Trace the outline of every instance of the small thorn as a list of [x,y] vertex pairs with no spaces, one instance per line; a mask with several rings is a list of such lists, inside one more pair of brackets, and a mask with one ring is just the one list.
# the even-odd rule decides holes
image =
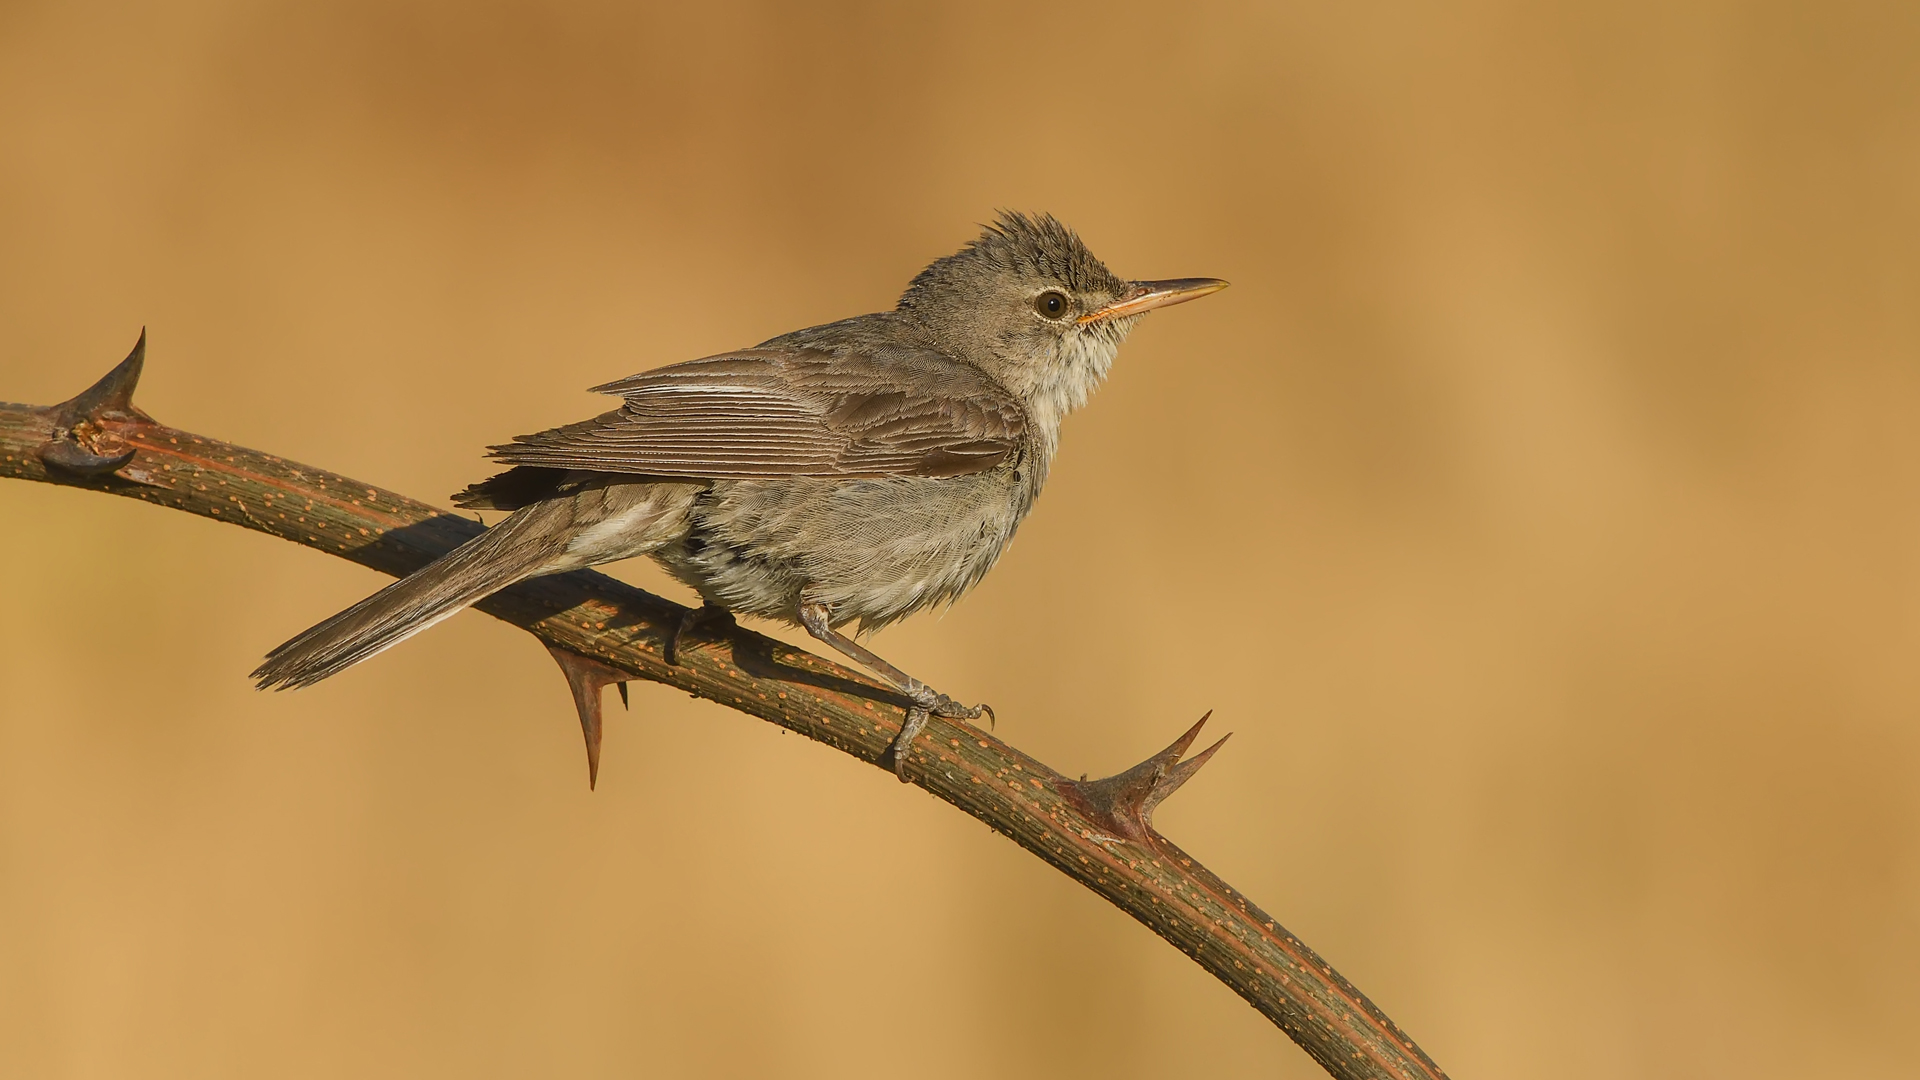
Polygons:
[[1185,762],[1179,761],[1211,716],[1210,711],[1168,747],[1128,770],[1099,780],[1062,781],[1057,784],[1062,795],[1111,834],[1150,845],[1157,835],[1152,828],[1152,811],[1197,772],[1221,748],[1230,734]]
[[618,693],[624,710],[630,711],[630,703],[629,698],[628,683],[624,680],[615,684]]
[[151,418],[131,403],[144,363],[146,328],[126,358],[84,392],[46,411],[53,417],[53,437],[38,450],[42,461],[53,468],[89,477],[114,472],[132,459],[135,450],[116,434],[99,426],[102,419],[152,423]]
[[82,419],[121,418],[151,419],[132,405],[132,398],[143,370],[147,331],[143,328],[139,338],[127,357],[92,386],[64,404],[59,408],[72,410],[72,415],[65,420],[69,425]]
[[603,729],[602,718],[602,690],[609,684],[618,685],[624,703],[627,697],[625,684],[630,675],[594,659],[554,645],[547,645],[548,649],[567,679],[581,724],[585,741],[589,767],[590,790],[597,789],[597,775]]

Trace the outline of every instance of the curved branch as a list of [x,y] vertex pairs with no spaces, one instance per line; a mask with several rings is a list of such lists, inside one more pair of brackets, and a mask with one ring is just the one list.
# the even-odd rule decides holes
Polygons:
[[[1205,717],[1167,749],[1128,771],[1100,781],[1074,781],[974,728],[934,719],[911,753],[910,780],[1002,833],[1115,905],[1184,952],[1273,1021],[1332,1075],[1341,1078],[1443,1078],[1444,1073],[1365,996],[1301,941],[1153,828],[1150,813],[1219,748],[1180,762]],[[479,524],[360,481],[161,425],[131,404],[144,356],[145,334],[131,355],[96,385],[65,404],[45,407],[0,404],[0,475],[128,496],[278,536],[397,576],[409,573],[481,531]],[[578,571],[524,582],[477,605],[481,610],[534,633],[560,660],[580,712],[591,762],[597,760],[599,701],[604,686],[634,677],[660,682],[771,722],[879,766],[904,717],[905,700],[862,675],[804,651],[737,627],[699,637],[668,664],[662,655],[688,609],[598,574]]]

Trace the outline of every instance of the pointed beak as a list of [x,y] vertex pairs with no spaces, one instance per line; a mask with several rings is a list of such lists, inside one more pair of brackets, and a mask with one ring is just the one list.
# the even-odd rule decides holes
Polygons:
[[1216,292],[1227,287],[1229,282],[1213,278],[1183,278],[1152,281],[1133,282],[1121,296],[1100,308],[1078,317],[1077,324],[1086,324],[1107,319],[1136,315],[1158,308],[1179,304]]

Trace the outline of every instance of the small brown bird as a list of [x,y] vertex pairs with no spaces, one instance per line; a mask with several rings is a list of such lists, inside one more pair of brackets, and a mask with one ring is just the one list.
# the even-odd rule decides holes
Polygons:
[[905,781],[906,749],[931,715],[976,720],[990,709],[963,706],[892,666],[839,629],[857,619],[862,634],[930,606],[951,603],[980,581],[1007,546],[1044,484],[1063,420],[1103,381],[1124,338],[1143,313],[1219,291],[1227,283],[1211,277],[1129,282],[1116,277],[1057,219],[1008,212],[959,252],[933,262],[912,281],[894,309],[788,333],[751,348],[662,367],[594,389],[626,398],[617,410],[490,448],[510,469],[455,495],[456,506],[513,511],[506,519],[464,545],[276,648],[253,674],[261,687],[302,687],[326,678],[525,578],[648,555],[704,598],[702,613],[739,613],[789,621],[888,680],[913,702],[893,749],[895,772]]

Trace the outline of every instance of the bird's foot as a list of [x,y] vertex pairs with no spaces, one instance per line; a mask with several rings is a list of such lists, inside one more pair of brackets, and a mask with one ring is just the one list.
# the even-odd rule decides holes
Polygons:
[[972,721],[980,719],[983,715],[988,721],[990,728],[995,724],[996,718],[991,706],[984,703],[973,706],[964,706],[943,694],[933,694],[933,700],[926,705],[931,714],[942,718]]
[[906,770],[907,756],[912,742],[927,724],[930,714],[928,709],[918,705],[913,705],[908,710],[900,732],[896,737],[889,750],[893,757],[893,770],[900,782],[905,783],[909,781]]
[[909,708],[900,733],[890,747],[895,774],[902,783],[907,782],[906,767],[907,756],[913,742],[924,728],[932,715],[948,719],[973,721],[985,715],[991,724],[994,720],[993,710],[987,705],[966,706],[921,684],[916,684],[908,691],[913,703]]
[[957,720],[976,720],[984,715],[992,722],[994,718],[993,710],[986,705],[964,706],[908,675],[859,643],[834,629],[831,610],[823,603],[808,600],[800,605],[798,612],[801,623],[815,638],[828,644],[845,656],[872,669],[904,694],[911,703],[901,730],[890,747],[896,777],[907,783],[906,763],[911,744],[933,716]]
[[685,612],[668,638],[663,649],[663,661],[670,666],[678,666],[680,645],[688,636],[704,626],[721,625],[731,628],[736,624],[732,613],[725,608],[709,603],[703,603],[701,607]]

